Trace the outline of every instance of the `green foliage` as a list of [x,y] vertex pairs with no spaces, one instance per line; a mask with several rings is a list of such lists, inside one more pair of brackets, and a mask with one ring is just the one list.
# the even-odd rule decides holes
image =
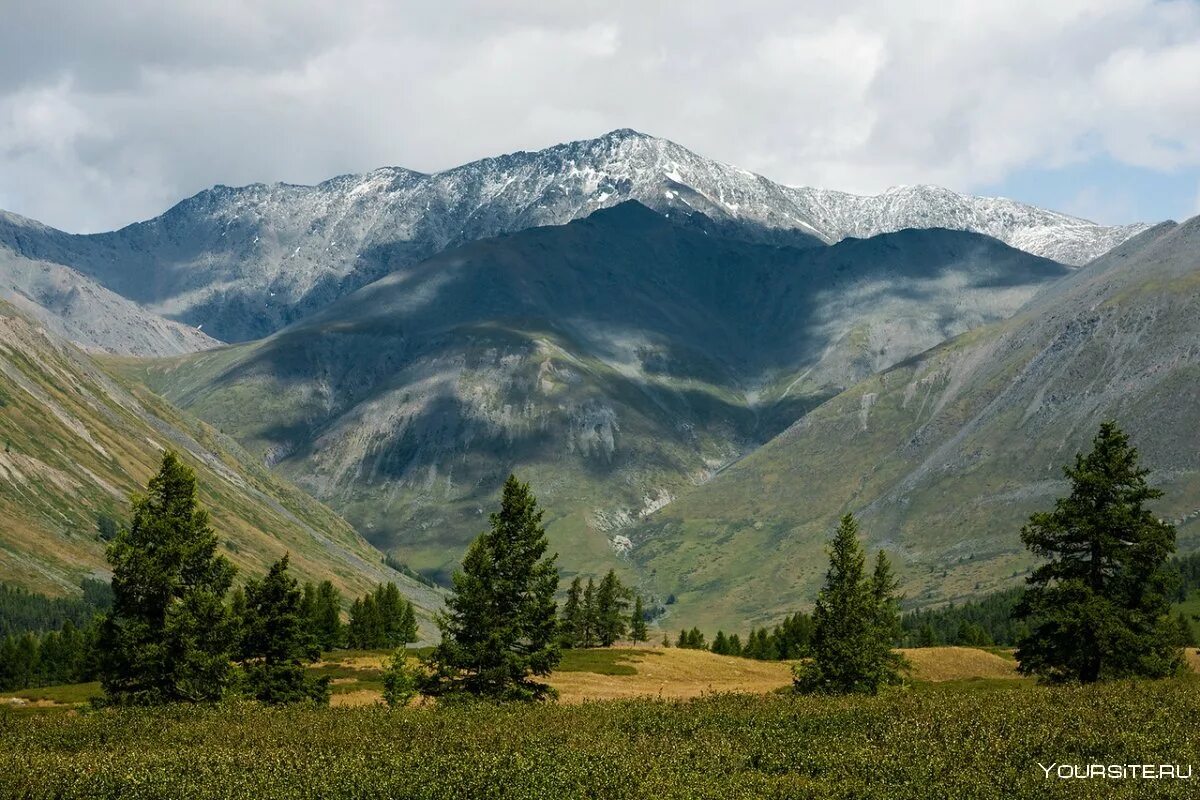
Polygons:
[[691,630],[681,629],[680,633],[675,645],[676,647],[686,649],[706,649],[707,646],[704,634],[695,626]]
[[902,633],[901,640],[905,646],[925,647],[943,645],[966,645],[993,644],[1003,646],[1015,646],[1028,632],[1028,627],[1012,615],[1024,591],[1021,587],[989,594],[962,604],[949,604],[940,608],[915,610],[903,614],[901,620]]
[[112,598],[111,588],[108,583],[88,578],[81,583],[83,597],[49,597],[0,582],[0,636],[28,632],[43,632],[59,629],[69,621],[79,628],[88,625],[97,613],[105,611],[111,606]]
[[595,602],[596,637],[600,646],[609,647],[626,633],[626,615],[629,602],[630,591],[622,585],[613,570],[609,570],[600,583]]
[[332,650],[344,645],[345,631],[340,616],[341,596],[337,588],[329,581],[325,579],[316,588],[312,607],[308,618],[310,628],[322,650]]
[[596,587],[593,579],[589,577],[583,596],[581,611],[582,628],[580,636],[577,640],[577,645],[584,647],[596,647],[598,643],[598,630],[599,626],[598,609],[596,598]]
[[1195,781],[1048,780],[1036,764],[1141,764],[1150,752],[1155,763],[1200,764],[1195,722],[1200,715],[1200,682],[1171,680],[1076,687],[1027,686],[1014,688],[944,686],[865,697],[719,695],[689,702],[642,700],[580,704],[444,704],[397,714],[378,708],[326,710],[298,706],[279,709],[249,705],[117,710],[111,713],[15,715],[4,721],[0,741],[0,796],[42,799],[156,798],[288,800],[304,798],[505,798],[515,800],[566,798],[713,800],[720,798],[776,798],[924,800],[928,798],[1192,797]]
[[[350,609],[350,620],[346,632],[346,639],[350,649],[375,649],[401,647],[416,641],[419,636],[414,607],[411,602],[403,598],[394,583],[378,584],[373,591],[355,600]],[[327,605],[323,614],[329,616],[329,609]]]
[[416,673],[408,663],[405,648],[398,648],[392,655],[383,674],[383,699],[390,708],[402,708],[408,705],[417,694],[418,677]]
[[582,581],[581,576],[576,576],[569,587],[562,611],[560,623],[560,640],[562,648],[572,648],[583,645],[587,638],[587,622],[583,598]]
[[1170,599],[1176,595],[1168,560],[1175,548],[1175,529],[1155,517],[1144,505],[1163,493],[1148,486],[1135,449],[1114,422],[1104,422],[1088,455],[1077,454],[1074,464],[1063,469],[1072,487],[1069,495],[1056,501],[1054,511],[1034,513],[1020,535],[1027,548],[1048,561],[1032,573],[1016,615],[1030,624],[1030,632],[1017,649],[1020,672],[1052,682],[1075,681],[1087,682],[1133,676],[1162,677],[1176,672],[1182,664],[1178,627],[1170,615]]
[[630,619],[629,631],[631,640],[635,643],[640,643],[648,640],[648,634],[643,606],[642,596],[638,595],[635,600],[634,607]]
[[108,557],[113,569],[113,607],[105,617],[100,634],[100,675],[107,702],[115,704],[153,704],[177,701],[211,701],[221,698],[230,680],[230,653],[234,631],[224,599],[234,577],[234,567],[223,557],[216,554],[217,538],[209,525],[207,512],[197,506],[195,475],[172,451],[164,454],[159,472],[150,480],[148,495],[132,497],[132,522],[108,546]]
[[93,623],[80,630],[68,619],[59,630],[40,633],[30,631],[20,634],[8,634],[0,642],[0,690],[7,691],[69,683],[82,683],[95,678],[95,640],[97,629]]
[[305,665],[314,662],[320,656],[320,647],[310,628],[304,612],[304,595],[295,578],[288,574],[288,559],[286,555],[272,565],[264,579],[248,581],[244,591],[245,602],[238,653],[245,675],[246,688],[249,695],[264,703],[279,705],[310,700],[320,703],[328,703],[328,678],[314,679],[306,674]]
[[439,588],[437,583],[399,560],[389,553],[385,553],[383,559],[384,564],[394,570],[420,583],[432,588]]
[[491,514],[491,529],[481,534],[471,545],[453,579],[453,591],[446,603],[447,611],[437,619],[443,639],[430,656],[431,675],[421,683],[424,691],[434,695],[466,693],[497,699],[540,699],[550,694],[550,687],[530,678],[548,674],[561,659],[557,614],[554,596],[559,581],[555,555],[546,556],[547,542],[541,512],[529,486],[510,475],[504,486],[500,510]]
[[865,556],[859,543],[859,527],[851,514],[845,514],[830,545],[830,565],[825,584],[818,597],[813,615],[814,629],[810,646],[811,660],[795,667],[795,687],[803,693],[875,693],[886,684],[898,682],[903,662],[892,649],[893,641],[899,630],[899,618],[895,594],[896,583],[885,555],[880,552],[873,575],[866,576]]

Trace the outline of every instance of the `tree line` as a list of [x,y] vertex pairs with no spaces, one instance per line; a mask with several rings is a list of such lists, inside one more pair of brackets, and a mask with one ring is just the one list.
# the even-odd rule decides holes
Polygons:
[[565,648],[609,647],[627,635],[634,643],[645,642],[648,637],[643,601],[640,595],[635,597],[630,589],[621,583],[614,570],[610,570],[597,586],[591,577],[584,587],[581,577],[576,576],[571,583],[566,596],[559,625],[561,646]]
[[[194,476],[169,453],[147,496],[134,498],[133,523],[112,539],[113,605],[99,629],[99,674],[109,702],[138,703],[211,700],[221,696],[232,682],[231,653],[249,694],[270,703],[327,697],[328,688],[306,676],[302,667],[318,652],[314,625],[305,624],[305,593],[287,573],[286,556],[262,579],[246,583],[240,624],[223,599],[232,584],[233,567],[220,555],[205,512],[194,504]],[[1148,485],[1135,450],[1114,423],[1104,423],[1088,454],[1079,454],[1065,472],[1071,491],[1052,510],[1035,513],[1021,531],[1022,542],[1044,562],[1031,574],[1010,613],[1020,633],[1017,654],[1020,672],[1053,682],[1167,676],[1183,668],[1181,621],[1169,614],[1191,560],[1173,563],[1175,530],[1145,507],[1162,494]],[[555,554],[549,554],[541,510],[528,485],[509,475],[489,527],[469,546],[438,623],[442,640],[417,667],[399,650],[383,676],[387,701],[402,706],[417,692],[440,697],[463,695],[532,700],[554,695],[541,679],[558,665],[564,647],[612,644],[630,628],[636,640],[645,634],[640,597],[629,611],[631,594],[611,572],[598,584],[573,580],[561,616],[556,601],[559,580]],[[829,543],[829,567],[811,615],[793,615],[771,632],[753,630],[745,642],[719,631],[712,645],[720,651],[758,657],[802,657],[794,669],[797,692],[872,693],[902,680],[906,664],[893,645],[913,633],[932,643],[957,620],[956,635],[975,636],[969,626],[996,625],[1006,598],[985,600],[949,611],[902,619],[898,586],[887,554],[879,550],[870,569],[855,516],[846,513]],[[361,599],[350,624],[359,640],[395,644],[405,639],[404,609],[386,589]],[[308,613],[330,622],[329,602],[316,587]],[[708,647],[701,631],[682,630],[676,646]],[[397,625],[371,621],[382,606],[401,613]]]
[[341,622],[341,592],[329,581],[301,584],[289,574],[289,558],[286,554],[263,575],[231,590],[235,567],[216,552],[217,540],[205,511],[196,504],[194,473],[172,453],[167,453],[145,496],[134,496],[131,524],[108,536],[107,556],[113,569],[113,583],[84,580],[82,598],[50,598],[0,584],[0,621],[9,632],[0,643],[0,690],[100,680],[107,703],[150,704],[180,700],[213,700],[230,693],[244,693],[269,703],[327,699],[327,684],[307,676],[304,666],[316,660],[321,651],[344,647],[360,649],[406,646],[419,638],[415,609],[393,583],[381,584],[351,604],[348,624]]

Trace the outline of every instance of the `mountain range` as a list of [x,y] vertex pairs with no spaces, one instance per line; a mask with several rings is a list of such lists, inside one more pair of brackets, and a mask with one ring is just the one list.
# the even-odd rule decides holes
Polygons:
[[510,470],[533,482],[550,512],[550,532],[568,573],[598,571],[629,547],[626,529],[685,489],[706,479],[847,386],[968,329],[1003,318],[1070,269],[975,233],[940,230],[909,230],[817,248],[781,247],[716,236],[630,201],[565,225],[536,228],[455,248],[369,285],[267,339],[181,358],[134,364],[135,377],[231,435],[280,472],[341,512],[376,545],[443,579],[485,521],[484,510]]
[[224,342],[240,342],[264,336],[383,276],[463,243],[532,227],[561,224],[630,199],[665,214],[702,215],[703,224],[726,235],[795,246],[825,244],[909,228],[946,228],[986,234],[1025,251],[1072,265],[1082,264],[1143,229],[1144,225],[1105,226],[1005,199],[973,197],[930,186],[900,187],[871,198],[822,189],[783,186],[742,169],[704,158],[670,141],[623,128],[594,139],[485,159],[431,175],[393,167],[334,178],[318,185],[258,184],[236,188],[217,186],[181,202],[159,217],[111,232],[84,236],[62,233],[14,216],[0,217],[0,245],[26,259],[69,266],[150,311],[193,326]]
[[676,593],[683,616],[718,622],[773,619],[812,596],[823,576],[822,547],[840,513],[858,514],[871,546],[888,549],[899,564],[909,601],[923,604],[959,600],[1011,584],[1034,564],[1017,537],[1020,526],[1032,510],[1049,509],[1067,487],[1060,469],[1087,447],[1104,419],[1117,419],[1138,447],[1153,484],[1166,493],[1154,509],[1177,527],[1181,549],[1195,550],[1200,540],[1200,224],[1200,218],[1156,226],[1038,293],[1011,318],[974,329],[865,380],[827,402],[702,487],[682,495],[635,533],[631,554],[645,574],[658,576],[661,590]]
[[[207,189],[154,219],[108,233],[73,235],[0,213],[0,289],[61,353],[63,336],[98,354],[70,356],[136,398],[151,427],[206,431],[241,469],[288,492],[300,486],[323,521],[344,517],[362,536],[351,549],[369,562],[376,547],[443,583],[491,508],[510,470],[535,485],[565,577],[615,568],[682,625],[764,624],[810,602],[824,565],[823,542],[840,512],[861,513],[872,546],[893,550],[911,603],[939,603],[1010,584],[1030,565],[1015,538],[1021,517],[1062,489],[1055,470],[1109,413],[1126,423],[1172,498],[1163,505],[1191,543],[1200,490],[1187,447],[1166,448],[1173,425],[1194,443],[1195,351],[1195,224],[1104,226],[1004,199],[972,197],[929,186],[901,187],[873,197],[782,185],[643,134],[621,129],[594,139],[488,159],[430,175],[390,167],[309,187],[281,184]],[[103,415],[82,424],[91,433],[113,423]]]

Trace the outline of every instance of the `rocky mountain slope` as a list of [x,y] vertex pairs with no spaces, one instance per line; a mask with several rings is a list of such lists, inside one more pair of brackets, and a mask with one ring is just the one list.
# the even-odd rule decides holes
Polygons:
[[431,175],[391,167],[332,179],[314,187],[282,184],[214,188],[195,195],[156,218],[109,233],[75,236],[0,216],[0,244],[31,260],[68,265],[154,312],[187,323],[225,341],[244,341],[266,335],[397,269],[412,265],[445,249],[498,234],[566,222],[632,198],[663,213],[690,215],[712,233],[794,246],[815,245],[909,228],[947,228],[987,234],[1025,251],[1070,264],[1083,264],[1145,226],[1107,227],[1008,200],[965,196],[933,187],[906,187],[869,198],[820,189],[786,187],[741,169],[704,158],[672,142],[628,130],[618,130],[597,138],[485,159]]
[[160,317],[109,290],[69,267],[49,262],[26,259],[0,244],[0,297],[39,321],[57,334],[89,350],[125,355],[162,356],[193,352],[216,346],[218,342],[195,328]]
[[1013,584],[1032,563],[1019,542],[1018,529],[1031,511],[1049,507],[1065,487],[1060,467],[1087,446],[1103,419],[1115,418],[1130,435],[1166,496],[1156,505],[1161,515],[1178,525],[1182,549],[1195,549],[1200,537],[1200,217],[1186,223],[1158,225],[1038,294],[1011,319],[976,329],[868,379],[832,399],[707,484],[687,492],[630,534],[634,561],[658,580],[658,590],[677,595],[679,618],[725,625],[767,621],[809,603],[822,578],[824,545],[841,513],[859,514],[872,548],[887,548],[897,560],[909,599],[927,602],[959,598]]
[[246,573],[261,572],[284,552],[290,552],[292,566],[302,578],[330,579],[346,593],[361,593],[378,580],[394,580],[425,612],[439,605],[439,594],[381,564],[381,555],[332,511],[253,461],[236,443],[142,388],[118,379],[88,356],[0,300],[0,530],[0,580],[50,594],[77,591],[82,575],[105,575],[104,543],[98,537],[97,520],[102,513],[122,518],[128,513],[128,493],[144,488],[165,448],[175,448],[197,472],[203,504],[209,509],[227,555]]
[[940,230],[907,231],[817,248],[782,247],[722,237],[701,220],[666,217],[629,201],[562,226],[537,228],[466,245],[389,275],[265,340],[167,361],[128,365],[137,377],[241,441],[251,452],[341,512],[374,543],[423,570],[443,576],[481,527],[509,470],[532,482],[548,511],[549,531],[567,572],[606,570],[628,547],[627,528],[781,430],[805,411],[852,383],[963,331],[1010,315],[1038,290],[1070,270],[977,234]]

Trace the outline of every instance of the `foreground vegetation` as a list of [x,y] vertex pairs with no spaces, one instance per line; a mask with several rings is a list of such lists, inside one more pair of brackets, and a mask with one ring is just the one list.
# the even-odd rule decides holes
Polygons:
[[555,704],[453,704],[393,711],[380,707],[357,709],[268,708],[253,704],[105,710],[78,715],[0,716],[0,796],[39,798],[240,797],[538,798],[957,797],[1184,797],[1195,788],[1190,782],[1171,780],[1064,780],[1047,778],[1037,763],[1200,763],[1200,682],[1171,680],[1151,682],[1118,682],[1082,687],[967,688],[955,684],[918,691],[894,689],[875,697],[715,696],[689,702],[627,701],[566,706]]

